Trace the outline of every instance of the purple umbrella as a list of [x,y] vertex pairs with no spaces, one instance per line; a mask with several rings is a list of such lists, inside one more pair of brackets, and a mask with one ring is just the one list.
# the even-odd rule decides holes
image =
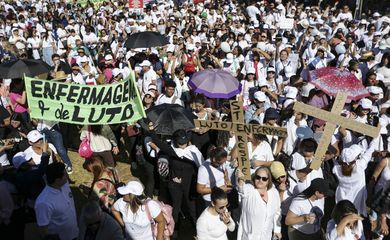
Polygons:
[[217,69],[207,69],[194,73],[188,83],[188,84],[196,93],[200,93],[210,98],[218,98],[227,99],[231,98],[235,96],[241,92],[241,85],[238,80],[234,77],[228,72],[223,70]]

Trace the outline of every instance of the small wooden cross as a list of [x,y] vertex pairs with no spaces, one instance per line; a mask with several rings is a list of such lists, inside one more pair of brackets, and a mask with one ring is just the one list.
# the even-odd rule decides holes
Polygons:
[[361,123],[358,122],[352,119],[340,116],[341,110],[342,112],[344,106],[347,99],[348,94],[343,92],[339,92],[336,96],[334,103],[330,112],[308,105],[304,104],[300,102],[295,102],[293,109],[297,111],[314,117],[326,121],[326,125],[323,134],[321,138],[313,160],[310,166],[311,169],[319,169],[322,163],[322,160],[326,152],[331,141],[331,139],[337,125],[363,134],[374,138],[378,136],[380,131],[380,126],[376,127]]
[[231,100],[230,103],[232,119],[232,122],[226,122],[203,120],[194,120],[195,127],[199,127],[211,129],[215,130],[228,131],[234,131],[236,139],[236,143],[238,150],[238,161],[239,167],[247,180],[250,180],[250,161],[248,153],[247,142],[248,142],[247,135],[253,133],[268,135],[275,135],[281,137],[287,137],[287,132],[286,128],[278,127],[273,127],[264,125],[250,124],[245,124],[244,120],[243,109],[243,103],[239,101]]

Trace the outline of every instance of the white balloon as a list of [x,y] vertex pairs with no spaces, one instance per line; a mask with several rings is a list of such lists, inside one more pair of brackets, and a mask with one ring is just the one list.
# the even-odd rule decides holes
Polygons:
[[222,52],[223,51],[226,53],[232,52],[231,51],[230,45],[226,42],[222,42],[221,45]]
[[346,50],[343,44],[339,44],[335,47],[335,51],[338,53],[336,54],[343,54],[347,51]]

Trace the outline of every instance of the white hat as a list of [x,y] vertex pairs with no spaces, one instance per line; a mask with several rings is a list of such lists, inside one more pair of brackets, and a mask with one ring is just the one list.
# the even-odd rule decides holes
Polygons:
[[373,94],[383,94],[383,92],[382,88],[375,86],[368,86],[370,87],[366,87],[367,91]]
[[246,72],[248,74],[255,74],[256,72],[255,68],[251,67],[249,67]]
[[113,58],[111,54],[109,54],[105,56],[105,61],[109,61],[114,59]]
[[32,151],[28,151],[26,152],[19,152],[15,154],[12,160],[12,162],[15,168],[17,169],[25,162],[29,161],[32,157]]
[[377,31],[378,32],[374,32],[374,36],[381,36],[383,34],[381,32]]
[[88,57],[86,56],[81,56],[83,57],[79,57],[79,62],[83,63],[84,62],[88,62]]
[[175,50],[175,45],[171,44],[172,45],[168,45],[166,52],[172,52],[172,54]]
[[309,27],[309,23],[307,19],[304,19],[298,22],[298,24],[302,26],[302,27],[306,29],[307,28]]
[[29,141],[31,142],[34,143],[43,138],[43,135],[37,130],[34,130],[30,131],[27,135],[28,142]]
[[154,92],[151,91],[147,91],[145,94],[145,95],[149,95],[153,97],[154,99],[155,97],[155,96]]
[[363,150],[359,145],[355,144],[348,148],[344,148],[341,154],[341,160],[346,163],[349,163],[355,160],[363,151]]
[[368,98],[364,98],[359,101],[359,105],[364,109],[372,109],[372,104],[371,100],[367,99]]
[[267,98],[264,92],[260,91],[256,91],[254,94],[254,98],[258,101],[260,102],[264,102],[268,99]]
[[267,70],[267,72],[275,72],[275,68],[273,67],[268,67]]
[[315,89],[315,86],[313,84],[309,83],[305,84],[307,85],[302,86],[301,96],[305,97],[309,97],[310,91],[313,89]]
[[226,62],[230,64],[233,63],[233,59],[234,57],[232,53],[228,53],[226,56]]
[[140,182],[136,181],[130,181],[124,186],[120,187],[117,189],[119,193],[119,194],[124,195],[130,194],[130,193],[136,196],[138,196],[142,195],[144,188],[142,184]]
[[193,51],[195,47],[194,46],[193,44],[188,44],[186,48],[188,51],[192,50]]
[[295,99],[298,93],[298,89],[294,87],[290,86],[286,86],[284,90],[285,92],[285,96],[286,98],[290,98]]
[[147,60],[145,60],[139,65],[142,67],[147,66],[145,67],[150,67],[151,66],[151,62]]
[[373,14],[373,17],[380,17],[382,15],[380,13],[376,12]]
[[368,23],[366,19],[362,19],[360,22],[360,24],[362,24],[363,25],[368,24]]
[[118,68],[114,68],[112,71],[112,75],[115,77],[122,73],[120,69]]
[[258,87],[260,87],[260,88],[265,86],[268,87],[268,83],[267,80],[263,79],[258,82]]

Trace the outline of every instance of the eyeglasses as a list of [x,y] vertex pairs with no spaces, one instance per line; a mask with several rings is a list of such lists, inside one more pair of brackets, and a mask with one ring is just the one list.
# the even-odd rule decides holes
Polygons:
[[264,177],[257,175],[255,177],[256,180],[262,180],[264,182],[268,181],[269,178],[268,177]]
[[266,38],[268,36],[263,36],[262,34],[261,38]]

